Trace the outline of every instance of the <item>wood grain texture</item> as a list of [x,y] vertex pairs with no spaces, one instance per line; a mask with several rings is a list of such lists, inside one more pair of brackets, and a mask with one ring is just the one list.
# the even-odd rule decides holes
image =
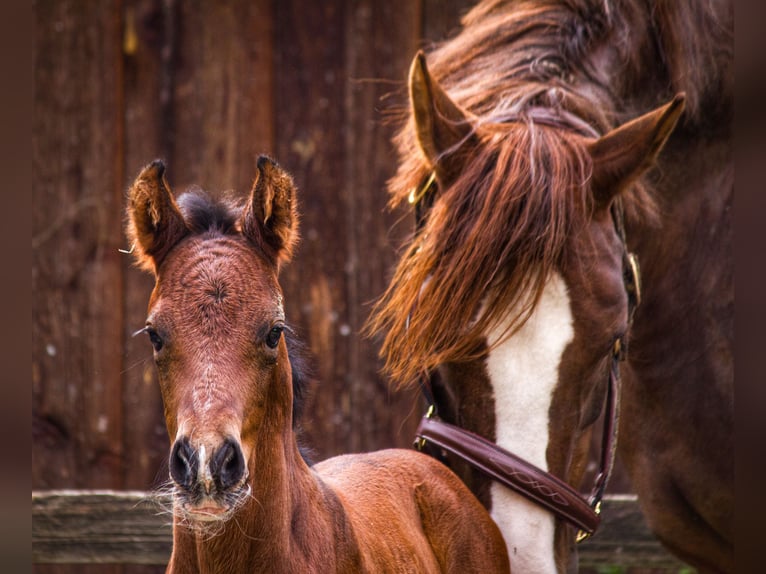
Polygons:
[[[80,564],[103,563],[165,564],[169,557],[172,543],[171,520],[166,511],[170,500],[157,498],[146,491],[49,491],[32,493],[32,547],[34,563],[57,563]],[[579,546],[581,568],[615,567],[659,569],[664,572],[679,572],[685,567],[664,550],[649,532],[639,511],[635,497],[631,495],[606,496],[603,506],[603,521],[597,534]]]
[[122,243],[120,219],[122,133],[121,92],[120,14],[111,3],[64,2],[36,4],[36,32],[33,159],[33,206],[32,254],[33,326],[32,347],[33,431],[32,480],[37,487],[54,487],[65,483],[75,487],[122,487],[122,430],[120,396],[121,383],[122,319],[119,247]]

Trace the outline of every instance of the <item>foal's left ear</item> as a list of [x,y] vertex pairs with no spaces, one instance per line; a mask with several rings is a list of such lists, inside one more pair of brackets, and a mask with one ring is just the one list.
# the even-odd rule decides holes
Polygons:
[[241,223],[242,233],[261,249],[266,256],[276,265],[290,260],[298,238],[298,217],[296,201],[296,191],[292,178],[273,161],[269,157],[262,155],[257,159],[257,172],[249,201],[242,216]]
[[606,206],[613,198],[644,173],[654,162],[673,131],[685,105],[685,95],[681,93],[668,103],[629,122],[609,132],[588,146],[593,162],[592,188],[598,202]]

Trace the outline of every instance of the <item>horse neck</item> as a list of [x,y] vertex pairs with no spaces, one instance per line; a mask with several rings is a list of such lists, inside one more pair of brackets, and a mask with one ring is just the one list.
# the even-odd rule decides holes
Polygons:
[[337,535],[332,529],[340,521],[332,520],[338,511],[326,496],[324,486],[301,457],[293,430],[289,423],[275,428],[266,423],[259,433],[258,443],[254,447],[248,464],[252,494],[247,503],[214,535],[194,532],[177,522],[174,526],[174,554],[173,563],[179,565],[172,572],[192,571],[213,573],[254,571],[287,572],[311,571],[312,567],[317,568],[322,555],[327,559]]
[[[709,349],[724,349],[733,340],[733,316],[728,310],[733,304],[732,210],[734,179],[733,155],[728,134],[712,139],[699,137],[698,132],[682,128],[663,151],[658,170],[662,175],[656,183],[656,195],[661,198],[662,217],[659,229],[628,220],[626,224],[629,247],[638,254],[642,277],[642,301],[631,329],[629,363],[641,378],[644,391],[654,388],[661,393],[677,392],[678,404],[686,404],[689,396],[702,396],[697,392],[687,393],[686,385],[696,386],[702,377],[715,373],[722,353],[711,353]],[[726,373],[716,373],[714,381],[733,381],[733,359],[726,363]],[[719,322],[720,331],[709,327],[712,318]],[[667,385],[666,380],[674,380],[674,385]]]

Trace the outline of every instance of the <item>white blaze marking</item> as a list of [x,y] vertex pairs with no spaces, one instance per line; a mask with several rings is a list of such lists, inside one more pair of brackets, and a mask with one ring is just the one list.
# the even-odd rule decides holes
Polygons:
[[198,480],[204,485],[208,492],[210,491],[213,480],[210,471],[205,445],[201,443],[198,453],[198,474],[199,472]]
[[[548,445],[549,410],[554,389],[558,379],[558,370],[563,352],[574,336],[573,321],[565,284],[559,274],[554,274],[548,282],[538,304],[528,322],[515,334],[490,352],[486,363],[495,397],[496,434],[497,444],[544,470],[547,470],[546,450]],[[508,546],[512,573],[519,574],[531,573],[540,574],[556,572],[554,556],[554,518],[552,514],[494,481],[491,486],[492,509],[491,514],[501,530]],[[489,346],[497,341],[505,329],[501,326],[486,335]]]

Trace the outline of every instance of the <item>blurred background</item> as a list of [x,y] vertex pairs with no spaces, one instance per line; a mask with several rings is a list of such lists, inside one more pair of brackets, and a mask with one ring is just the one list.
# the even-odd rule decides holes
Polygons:
[[148,489],[165,478],[168,443],[149,342],[130,335],[143,326],[153,279],[135,268],[123,230],[126,190],[143,166],[157,157],[166,160],[168,181],[176,194],[194,184],[213,193],[249,193],[258,154],[268,153],[293,175],[299,190],[302,241],[297,256],[282,274],[288,318],[315,355],[321,380],[306,409],[306,436],[320,458],[344,452],[410,445],[421,410],[417,391],[394,392],[381,375],[376,342],[359,335],[374,300],[383,293],[401,245],[413,226],[411,213],[387,211],[385,184],[396,168],[387,111],[406,104],[403,88],[411,58],[427,41],[447,36],[471,2],[467,0],[372,1],[236,0],[205,2],[167,0],[35,1],[35,33],[33,274],[33,489],[68,488]]
[[[171,0],[55,1],[34,1],[34,83],[32,281],[33,292],[32,433],[32,489],[152,489],[167,478],[168,440],[149,342],[131,334],[143,326],[153,278],[135,268],[123,230],[126,190],[143,166],[157,157],[166,160],[168,181],[176,194],[194,184],[213,193],[248,193],[259,153],[269,154],[293,175],[299,190],[302,241],[296,258],[281,274],[288,319],[313,351],[321,381],[310,396],[303,425],[317,459],[341,453],[410,446],[423,406],[417,389],[395,391],[380,374],[379,343],[359,334],[374,301],[385,289],[401,246],[413,228],[412,213],[388,210],[385,184],[396,168],[389,115],[406,104],[404,80],[416,50],[453,33],[473,0],[346,0],[312,2],[303,0],[232,0],[213,2]],[[34,566],[37,572],[159,572],[164,568],[147,566]],[[619,492],[627,483],[618,473],[610,489]]]

